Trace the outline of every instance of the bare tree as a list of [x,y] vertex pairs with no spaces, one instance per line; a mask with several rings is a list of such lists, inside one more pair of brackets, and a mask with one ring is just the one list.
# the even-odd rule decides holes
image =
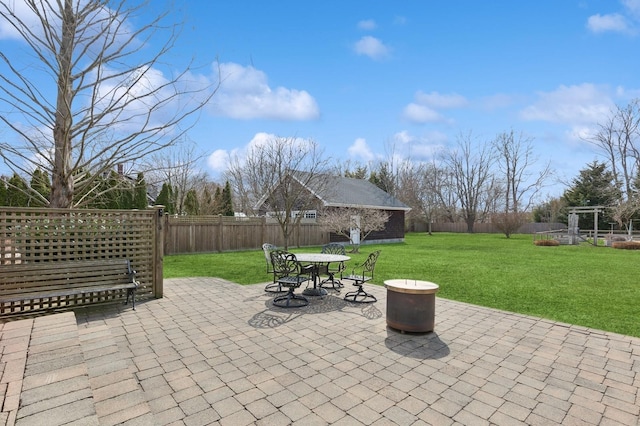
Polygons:
[[532,171],[538,158],[533,153],[532,138],[527,138],[521,133],[516,135],[513,130],[498,135],[494,141],[493,146],[497,154],[496,163],[501,174],[504,190],[504,213],[514,212],[515,213],[529,211],[537,200],[548,179],[552,176],[552,171],[548,162],[537,172]]
[[612,206],[614,219],[622,226],[632,229],[631,220],[640,210],[640,204],[637,193],[638,189],[638,174],[640,170],[640,99],[634,99],[624,107],[618,106],[607,119],[605,123],[599,125],[599,130],[590,140],[602,151],[607,159],[607,164],[613,175],[615,185],[620,191],[621,196],[616,205]]
[[[387,212],[379,209],[357,208],[334,208],[330,209],[326,209],[318,219],[318,223],[326,230],[345,237],[349,239],[353,253],[358,253],[360,245],[372,232],[383,230],[391,215]],[[359,241],[353,241],[353,229],[359,234]]]
[[442,161],[446,165],[453,177],[455,188],[461,207],[461,212],[466,223],[468,232],[472,233],[476,220],[481,219],[487,211],[493,204],[498,193],[497,183],[492,173],[492,168],[495,162],[495,155],[489,143],[474,144],[470,133],[465,135],[461,134],[458,138],[458,144],[456,149],[445,152],[442,157]]
[[435,219],[439,206],[439,199],[438,195],[434,190],[434,179],[435,165],[432,163],[413,163],[406,160],[399,169],[398,174],[398,178],[397,197],[406,204],[412,207],[409,217],[416,216],[427,223],[429,236],[431,234],[431,224]]
[[162,151],[152,154],[143,164],[144,168],[148,170],[146,179],[149,185],[158,188],[165,183],[169,184],[171,187],[177,214],[184,214],[184,204],[188,192],[192,190],[199,192],[205,187],[208,179],[207,175],[199,166],[205,155],[203,152],[198,151],[196,144],[190,141],[184,140],[173,146]]
[[640,163],[640,99],[634,99],[625,107],[618,106],[616,110],[612,112],[604,124],[599,124],[599,130],[590,140],[603,152],[608,161],[608,165],[613,174],[616,186],[620,189],[626,200],[631,200],[636,190],[634,183],[638,173],[638,167]]
[[317,198],[308,188],[314,188],[316,193],[324,191],[325,175],[330,160],[324,158],[316,142],[297,138],[275,137],[269,140],[252,145],[245,156],[236,155],[231,159],[226,175],[235,195],[236,209],[240,209],[248,215],[265,214],[276,219],[281,229],[284,241],[284,249],[288,249],[293,231],[300,223],[306,212],[317,208]]
[[49,203],[51,207],[72,207],[89,203],[96,194],[99,178],[115,168],[116,164],[131,163],[171,145],[182,137],[192,125],[190,118],[213,96],[215,88],[191,76],[191,66],[170,76],[162,75],[163,59],[171,50],[178,35],[179,26],[168,22],[173,13],[168,9],[150,20],[140,25],[143,8],[148,7],[145,2],[132,6],[129,1],[73,0],[24,0],[0,2],[0,18],[10,25],[17,41],[25,45],[20,55],[8,56],[0,50],[0,61],[7,70],[0,75],[0,104],[5,112],[0,119],[13,133],[16,139],[0,144],[0,156],[13,171],[24,174],[38,166],[51,176],[52,188]]
[[549,163],[543,166],[539,171],[534,173],[533,168],[538,158],[533,154],[532,138],[527,138],[521,133],[517,135],[512,131],[499,134],[493,142],[493,147],[497,155],[496,162],[500,173],[499,177],[503,191],[502,198],[504,202],[503,209],[495,209],[492,220],[508,239],[515,232],[528,220],[530,216],[522,213],[530,211],[552,173]]
[[444,164],[439,165],[434,162],[426,167],[423,181],[425,190],[430,191],[435,195],[437,201],[436,203],[437,209],[435,213],[437,219],[452,223],[457,221],[459,214],[459,209],[460,203],[456,185],[456,180],[453,171]]
[[531,219],[531,214],[526,212],[515,212],[505,212],[493,213],[491,217],[492,222],[498,230],[504,234],[508,238],[520,228],[523,224],[528,223]]

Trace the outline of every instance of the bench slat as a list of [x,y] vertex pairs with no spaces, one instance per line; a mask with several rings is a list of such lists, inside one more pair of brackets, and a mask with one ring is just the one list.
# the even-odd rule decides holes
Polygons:
[[[108,293],[117,294],[126,290],[127,298],[129,294],[133,295],[133,306],[135,310],[135,290],[138,285],[128,259],[106,259],[100,260],[65,261],[30,261],[23,263],[8,265],[2,265],[0,269],[0,312],[14,312],[16,302],[26,306],[54,307],[67,300],[74,300],[73,305],[78,304],[77,300],[85,300],[109,299]],[[45,303],[44,300],[51,300],[51,303]]]
[[85,295],[91,293],[100,293],[109,291],[113,291],[134,289],[136,287],[131,284],[118,285],[105,287],[89,287],[73,289],[65,289],[23,293],[15,297],[2,298],[2,302],[16,302],[22,300],[41,299],[45,299],[62,297],[80,295]]

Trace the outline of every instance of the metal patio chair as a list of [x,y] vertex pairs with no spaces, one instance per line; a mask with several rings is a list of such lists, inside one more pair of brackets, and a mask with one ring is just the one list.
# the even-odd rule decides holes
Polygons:
[[[336,275],[341,275],[343,270],[345,269],[345,262],[334,262],[334,264],[323,265],[318,272],[329,276],[321,282],[320,287],[329,289],[338,290],[343,287],[344,287],[340,280],[336,278]],[[321,253],[335,254],[342,255],[346,255],[345,245],[338,243],[329,243],[322,246]]]
[[348,280],[353,281],[353,285],[358,288],[354,291],[345,293],[344,300],[357,303],[372,303],[377,301],[375,296],[363,290],[363,284],[374,278],[374,271],[377,260],[380,253],[380,249],[371,253],[361,265],[355,267],[350,275],[342,276],[340,280]]
[[309,302],[305,297],[294,292],[296,288],[300,287],[302,283],[312,280],[311,275],[313,269],[313,265],[301,266],[296,257],[295,254],[276,250],[271,252],[271,256],[277,276],[276,281],[281,287],[287,289],[287,293],[283,295],[279,295],[274,298],[272,303],[276,306],[285,308],[300,307],[307,306]]
[[274,293],[278,293],[283,291],[280,285],[276,280],[277,276],[272,262],[271,256],[271,252],[277,250],[277,246],[269,243],[263,243],[262,248],[264,253],[266,264],[266,272],[273,275],[273,283],[266,285],[265,292]]

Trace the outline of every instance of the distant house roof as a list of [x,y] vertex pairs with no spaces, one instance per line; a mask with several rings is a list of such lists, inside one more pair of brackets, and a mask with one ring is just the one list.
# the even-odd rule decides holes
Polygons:
[[[367,180],[328,175],[323,174],[312,180],[305,185],[323,204],[326,207],[337,207],[366,208],[390,210],[401,210],[408,211],[412,209],[394,197]],[[294,176],[300,173],[296,172]]]

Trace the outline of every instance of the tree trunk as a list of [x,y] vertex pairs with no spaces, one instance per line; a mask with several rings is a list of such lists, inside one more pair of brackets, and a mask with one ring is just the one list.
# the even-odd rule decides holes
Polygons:
[[473,233],[474,231],[474,227],[475,219],[473,218],[469,218],[466,220],[467,228],[467,233]]
[[75,21],[72,0],[65,0],[64,13],[62,21],[62,38],[58,55],[59,67],[55,121],[53,133],[54,143],[54,164],[52,172],[52,187],[50,207],[67,208],[72,207],[74,187],[73,182],[73,176],[71,172],[71,141],[72,109],[71,105],[73,100],[72,87],[72,65],[73,43],[75,36]]

